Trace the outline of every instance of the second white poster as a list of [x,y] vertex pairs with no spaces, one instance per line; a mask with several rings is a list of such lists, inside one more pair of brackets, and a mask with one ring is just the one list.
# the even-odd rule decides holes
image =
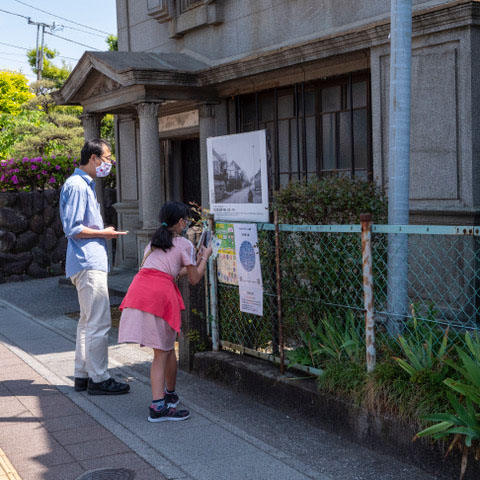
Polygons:
[[235,245],[238,281],[240,297],[240,310],[244,312],[262,316],[263,314],[263,285],[258,244],[257,224],[240,224],[236,223],[234,227]]

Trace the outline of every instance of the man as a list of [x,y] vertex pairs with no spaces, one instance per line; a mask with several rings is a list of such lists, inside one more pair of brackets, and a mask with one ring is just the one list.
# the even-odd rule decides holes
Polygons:
[[64,231],[68,241],[66,260],[66,276],[70,278],[77,290],[80,307],[80,317],[77,330],[75,361],[75,391],[86,391],[92,395],[115,395],[129,393],[129,385],[115,381],[108,373],[108,333],[111,327],[110,305],[107,281],[108,266],[107,245],[106,241],[128,233],[116,231],[114,227],[105,228],[96,196],[94,179],[108,175],[111,168],[111,151],[108,143],[101,139],[94,139],[86,142],[82,148],[80,165],[66,181],[61,191],[60,202],[60,214]]

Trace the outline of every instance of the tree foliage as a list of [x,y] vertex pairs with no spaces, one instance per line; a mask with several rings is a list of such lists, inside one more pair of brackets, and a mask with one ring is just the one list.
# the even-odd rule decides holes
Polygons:
[[27,78],[22,73],[10,71],[0,71],[0,114],[16,114],[20,113],[23,104],[29,100],[33,95],[29,90]]
[[[71,71],[70,67],[64,60],[61,67],[56,66],[52,61],[59,53],[55,50],[50,49],[46,46],[44,46],[43,53],[44,54],[43,61],[42,78],[44,79],[53,81],[56,88],[60,88],[68,77]],[[38,74],[38,69],[35,67],[36,63],[36,49],[32,49],[27,52],[28,61],[34,73]]]
[[109,51],[118,51],[118,37],[114,35],[108,35],[107,39],[106,37],[106,42],[109,48]]
[[[56,105],[52,97],[52,92],[62,87],[71,72],[71,67],[64,62],[59,67],[52,62],[60,53],[45,46],[43,50],[43,60],[42,79],[28,86],[27,79],[22,74],[15,72],[0,72],[0,159],[30,157],[42,157],[46,155],[78,155],[84,142],[83,131],[80,119],[82,112],[81,107]],[[112,115],[105,115],[101,125],[101,136],[112,144],[112,152],[114,152],[114,124]],[[26,54],[33,71],[37,74],[36,63],[36,49],[31,49]],[[106,39],[110,51],[118,49],[117,36],[109,35]]]
[[40,122],[18,125],[13,133],[24,136],[17,142],[11,147],[11,156],[18,157],[58,154],[71,155],[78,154],[83,145],[83,131],[79,117],[81,111],[79,107],[65,107],[56,105],[50,93],[56,89],[55,81],[50,80],[41,80],[32,84],[31,88],[35,95],[25,106],[26,111],[42,113]]

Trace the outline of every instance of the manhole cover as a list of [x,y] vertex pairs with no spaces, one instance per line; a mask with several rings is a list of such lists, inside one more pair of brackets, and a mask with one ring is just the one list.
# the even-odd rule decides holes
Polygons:
[[135,475],[134,471],[127,469],[123,469],[106,468],[102,469],[91,470],[86,472],[79,476],[76,480],[130,480],[134,479]]

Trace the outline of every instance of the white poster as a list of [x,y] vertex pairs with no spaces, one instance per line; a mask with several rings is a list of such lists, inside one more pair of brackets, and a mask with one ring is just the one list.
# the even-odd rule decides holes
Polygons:
[[214,214],[216,221],[228,220],[235,221],[269,222],[268,198],[267,143],[265,130],[207,138],[207,149],[210,211]]
[[256,224],[234,224],[234,232],[238,282],[240,298],[240,311],[263,316],[263,287],[258,242],[257,228]]

